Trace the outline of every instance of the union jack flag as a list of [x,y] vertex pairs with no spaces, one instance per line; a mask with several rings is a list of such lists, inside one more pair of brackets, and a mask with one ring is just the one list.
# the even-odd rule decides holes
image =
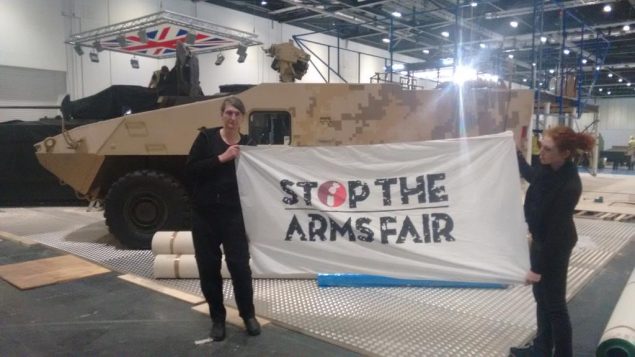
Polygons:
[[[185,43],[188,35],[188,30],[175,25],[167,24],[157,26],[146,30],[147,37],[147,41],[143,42],[135,32],[128,33],[124,35],[126,41],[125,46],[121,46],[121,40],[118,38],[114,38],[102,40],[102,46],[107,49],[122,51],[143,56],[158,57],[168,57],[175,54],[177,42],[180,41]],[[194,43],[187,45],[192,52],[209,52],[216,48],[224,48],[240,43],[237,41],[202,32],[196,32]]]

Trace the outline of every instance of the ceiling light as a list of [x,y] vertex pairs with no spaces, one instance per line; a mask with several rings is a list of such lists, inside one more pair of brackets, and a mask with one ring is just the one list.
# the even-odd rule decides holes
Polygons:
[[488,46],[484,43],[480,43],[480,48],[485,48]]
[[585,64],[589,61],[585,58],[584,58],[581,60],[582,64]]
[[523,82],[527,82],[527,79],[525,78],[522,79]]
[[602,92],[603,90],[603,88],[599,88],[599,92]]
[[611,93],[610,89],[608,92],[607,90],[607,95],[610,95]]
[[397,63],[393,65],[392,68],[395,71],[401,71],[405,69],[405,65],[401,63]]
[[392,16],[399,18],[403,15],[399,12],[397,11],[393,11],[395,12],[392,12]]
[[595,68],[598,72],[601,68],[600,66],[596,66]]
[[97,52],[93,51],[92,50],[89,54],[90,61],[94,63],[98,63],[99,62],[99,58]]
[[475,2],[471,2],[471,7],[477,7],[478,3],[474,1]]
[[74,51],[78,54],[76,55],[82,56],[84,53],[83,49],[82,49],[80,44],[78,43],[74,45]]
[[220,52],[217,56],[217,58],[215,62],[215,66],[216,65],[218,66],[222,64],[225,59],[224,55],[221,53]]
[[539,86],[543,86],[543,82],[541,82],[540,81]]
[[622,77],[621,79],[620,77],[618,80],[619,83],[622,83],[623,81]]
[[612,11],[612,9],[611,5],[608,5],[608,4],[604,6],[603,9],[604,12],[607,13]]
[[563,52],[565,55],[569,55],[570,54],[570,50],[568,49],[564,49]]
[[531,66],[536,67],[536,63],[535,62],[531,64],[533,65]]
[[263,0],[261,2],[262,7],[263,6],[267,5],[267,1]]
[[427,49],[425,49],[421,51],[425,54],[429,54],[431,52]]
[[390,41],[388,38],[384,38],[383,37],[382,42],[387,43],[391,42]]
[[102,52],[104,49],[100,42],[99,41],[95,41],[93,44],[93,46],[97,52]]
[[450,57],[451,58],[446,58],[442,59],[442,64],[448,66],[448,65],[452,65],[454,63],[454,59]]
[[608,76],[610,78],[614,77],[613,76],[613,73],[610,73],[609,71]]
[[509,54],[508,57],[508,58],[513,59],[514,57],[514,55],[513,54]]
[[445,31],[444,30],[441,34],[442,36],[448,38],[450,36],[449,32]]
[[512,21],[509,23],[512,28],[517,28],[518,26],[518,22],[516,21]]
[[239,63],[243,63],[245,60],[247,56],[247,47],[240,43],[237,49],[236,54],[238,54],[238,57],[237,62]]
[[628,82],[627,85],[628,86],[630,87],[631,86],[631,82]]
[[454,83],[461,85],[467,81],[472,81],[477,79],[477,74],[476,70],[468,66],[458,66],[456,69],[452,79]]
[[131,67],[135,69],[139,69],[139,63],[138,59],[135,58],[137,57],[132,57],[130,61]]
[[549,73],[551,74],[555,73],[555,69],[549,69]]
[[540,42],[542,43],[546,43],[547,41],[547,37],[545,36],[541,36],[540,38]]
[[630,31],[630,27],[628,24],[626,25],[623,26],[623,31]]

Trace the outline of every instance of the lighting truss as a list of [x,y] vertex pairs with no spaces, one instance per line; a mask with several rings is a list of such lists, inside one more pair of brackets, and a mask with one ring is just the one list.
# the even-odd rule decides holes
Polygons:
[[[65,42],[77,48],[82,47],[94,48],[94,43],[99,43],[103,49],[107,50],[160,59],[174,57],[176,56],[176,45],[179,41],[187,44],[191,52],[197,54],[236,49],[242,46],[246,47],[263,44],[255,39],[259,36],[254,34],[218,25],[192,17],[168,11],[162,11],[150,15],[103,27],[71,35]],[[139,36],[141,30],[147,34],[145,39]]]

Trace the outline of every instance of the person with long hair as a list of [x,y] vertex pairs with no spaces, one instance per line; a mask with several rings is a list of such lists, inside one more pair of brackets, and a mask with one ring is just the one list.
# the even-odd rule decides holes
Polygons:
[[539,164],[535,169],[528,165],[520,151],[518,157],[520,173],[530,184],[525,196],[524,207],[525,218],[531,235],[530,256],[531,267],[526,276],[526,284],[532,284],[537,314],[537,334],[532,344],[521,347],[513,347],[509,350],[512,356],[548,356],[567,357],[572,356],[572,330],[566,302],[566,289],[568,265],[572,250],[577,241],[577,233],[573,219],[574,209],[582,193],[582,185],[574,160],[580,150],[588,151],[593,147],[595,140],[590,134],[576,133],[570,127],[558,126],[545,131],[540,143]]
[[190,151],[186,166],[186,170],[192,186],[193,208],[192,231],[195,254],[202,292],[209,306],[212,325],[210,336],[214,341],[222,341],[225,337],[226,310],[224,306],[221,266],[223,252],[232,281],[236,303],[247,332],[251,336],[259,335],[261,329],[255,315],[249,248],[243,220],[236,175],[235,160],[240,155],[240,145],[256,145],[248,135],[241,134],[240,129],[245,113],[245,106],[238,97],[228,97],[223,101],[221,108],[222,126],[209,129],[202,128]]

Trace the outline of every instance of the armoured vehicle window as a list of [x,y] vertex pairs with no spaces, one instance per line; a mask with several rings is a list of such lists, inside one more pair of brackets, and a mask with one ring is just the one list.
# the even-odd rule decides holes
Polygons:
[[291,120],[289,112],[252,112],[249,121],[249,134],[259,145],[262,144],[287,145],[290,143],[291,133]]

